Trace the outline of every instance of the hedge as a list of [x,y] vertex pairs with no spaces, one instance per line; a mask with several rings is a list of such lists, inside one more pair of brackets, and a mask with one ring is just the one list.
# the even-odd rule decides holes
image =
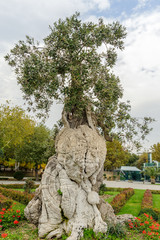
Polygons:
[[126,189],[121,192],[117,195],[115,196],[111,203],[110,203],[114,210],[114,211],[116,215],[125,204],[130,197],[134,194],[134,189],[130,188],[129,188],[127,189]]
[[[24,184],[0,184],[0,187],[4,187],[8,189],[23,189],[25,184],[25,181]],[[37,185],[36,183],[33,188],[35,188],[39,187],[38,183]]]
[[149,190],[147,189],[144,194],[142,201],[141,209],[142,207],[142,209],[145,208],[153,208],[153,201],[152,194],[151,190]]
[[0,193],[1,193],[6,196],[12,198],[12,199],[21,203],[25,205],[27,205],[32,198],[33,198],[34,194],[32,194],[26,193],[11,189],[7,189],[7,188],[0,187]]
[[0,211],[2,208],[6,208],[6,209],[10,207],[11,206],[13,202],[11,198],[10,200],[9,198],[5,196],[0,193]]

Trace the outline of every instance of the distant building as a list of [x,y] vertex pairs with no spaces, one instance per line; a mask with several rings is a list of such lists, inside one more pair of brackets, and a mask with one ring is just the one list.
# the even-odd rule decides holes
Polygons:
[[121,178],[122,180],[124,177],[124,180],[133,180],[137,181],[141,180],[141,170],[136,167],[132,166],[122,166],[116,171],[120,172]]

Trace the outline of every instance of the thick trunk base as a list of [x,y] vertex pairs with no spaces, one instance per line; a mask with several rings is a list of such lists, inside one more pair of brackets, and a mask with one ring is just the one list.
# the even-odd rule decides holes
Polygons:
[[[25,210],[25,216],[34,224],[38,225],[39,233],[39,237],[46,237],[49,239],[53,237],[60,238],[65,232],[69,235],[68,240],[78,240],[82,236],[84,228],[91,228],[96,232],[100,232],[105,233],[107,230],[107,224],[103,219],[100,211],[101,205],[97,190],[101,182],[101,178],[103,169],[103,165],[106,155],[106,144],[104,139],[94,130],[85,125],[81,125],[76,129],[67,128],[62,129],[57,138],[56,150],[57,154],[56,156],[50,158],[42,177],[41,183],[36,192],[35,196],[28,205]],[[113,221],[115,220],[115,216],[113,212]]]

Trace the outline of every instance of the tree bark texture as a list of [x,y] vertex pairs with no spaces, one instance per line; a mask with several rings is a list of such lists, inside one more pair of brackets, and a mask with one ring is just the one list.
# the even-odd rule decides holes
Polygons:
[[99,196],[97,190],[101,182],[101,178],[103,169],[103,165],[106,155],[106,144],[104,138],[98,134],[96,130],[86,125],[81,125],[77,128],[73,129],[66,125],[59,133],[56,140],[56,155],[50,158],[42,177],[41,183],[36,192],[35,196],[28,205],[25,210],[25,216],[34,224],[38,225],[39,233],[39,237],[46,237],[49,239],[53,237],[61,237],[65,232],[69,235],[68,240],[73,240],[80,239],[84,228],[91,228],[96,232],[101,232],[103,233],[107,231],[107,224],[102,219],[101,214],[97,207],[100,202]]

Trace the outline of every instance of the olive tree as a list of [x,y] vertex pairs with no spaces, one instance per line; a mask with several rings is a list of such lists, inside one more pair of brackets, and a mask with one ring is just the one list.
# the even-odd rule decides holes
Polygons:
[[[126,35],[126,30],[122,25],[117,22],[110,24],[105,24],[101,18],[97,24],[90,22],[82,22],[79,18],[78,12],[69,18],[54,23],[52,28],[50,25],[50,33],[44,40],[43,44],[38,43],[32,38],[27,36],[26,41],[20,41],[5,58],[14,69],[17,75],[17,79],[26,100],[29,103],[30,109],[39,110],[38,117],[46,116],[54,100],[61,102],[64,106],[62,116],[62,120],[64,127],[57,136],[56,141],[56,154],[50,158],[43,175],[41,184],[35,196],[25,209],[25,215],[32,222],[38,225],[40,237],[61,237],[64,232],[71,235],[67,239],[72,240],[79,239],[82,234],[84,228],[92,228],[96,232],[106,233],[107,229],[106,218],[113,223],[118,221],[112,210],[105,212],[106,206],[99,198],[97,191],[102,179],[103,166],[106,155],[106,144],[105,139],[110,140],[115,134],[121,137],[134,141],[133,136],[138,134],[137,128],[139,129],[143,139],[149,131],[148,122],[153,121],[149,118],[145,118],[144,123],[140,123],[134,118],[130,117],[130,104],[120,101],[123,95],[123,90],[119,78],[115,76],[112,69],[116,62],[117,56],[117,50],[123,50],[124,46],[124,39]],[[109,211],[112,215],[106,216]],[[101,134],[106,138],[104,139]]]

